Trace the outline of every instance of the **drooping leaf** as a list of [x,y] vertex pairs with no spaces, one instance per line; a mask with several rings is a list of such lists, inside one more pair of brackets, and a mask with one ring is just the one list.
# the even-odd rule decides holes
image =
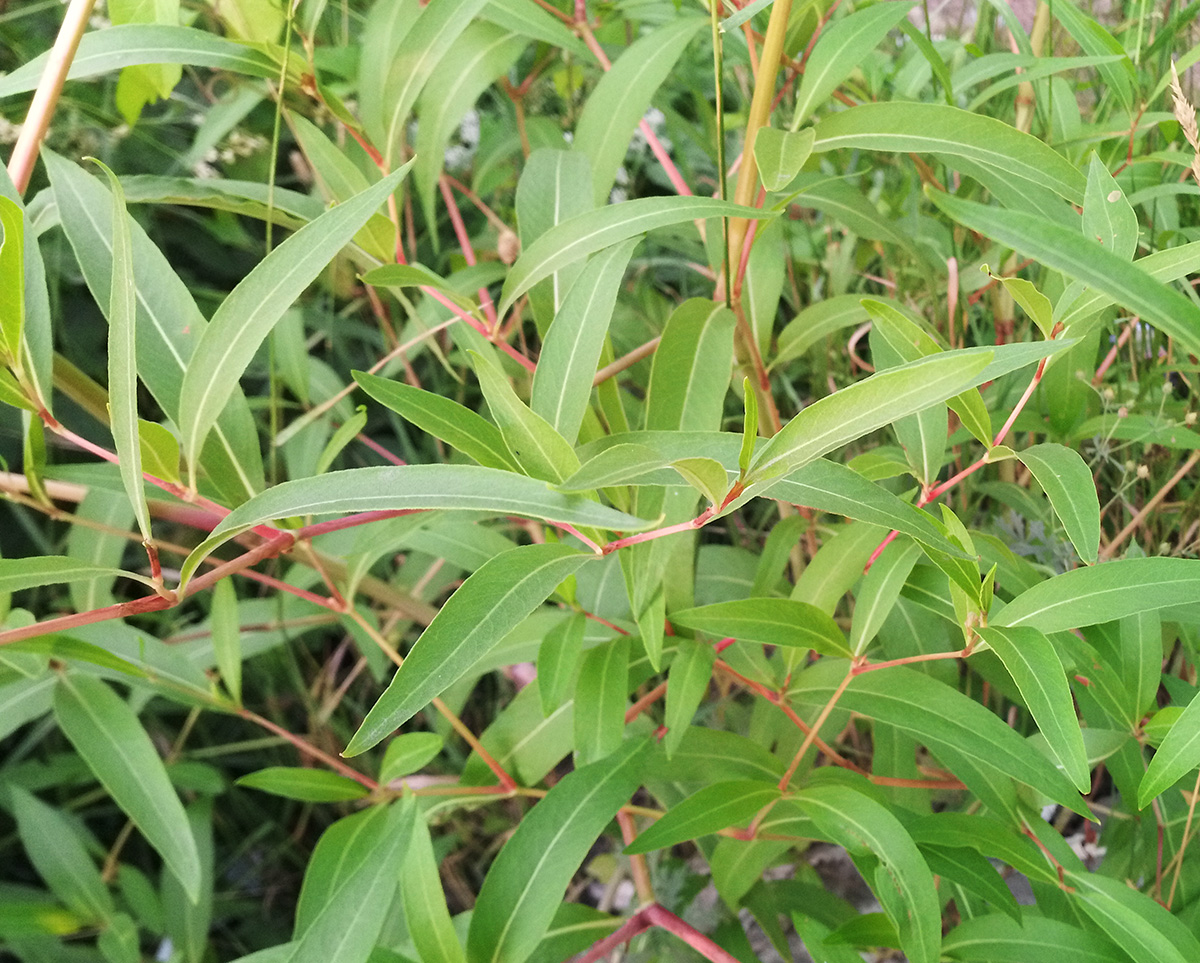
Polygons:
[[385,691],[368,713],[343,754],[351,757],[372,747],[470,670],[471,666],[530,614],[567,577],[594,556],[557,543],[521,546],[491,559],[469,577],[450,598],[417,641]]
[[0,559],[0,592],[12,592],[43,585],[88,580],[119,575],[149,584],[149,580],[137,575],[113,568],[91,564],[69,556],[42,556],[16,559]]
[[1100,508],[1091,471],[1079,453],[1074,449],[1052,443],[1043,443],[1018,451],[1017,456],[1029,469],[1044,491],[1081,559],[1090,564],[1098,558],[1100,530]]
[[61,729],[111,797],[134,823],[150,844],[158,851],[192,900],[199,899],[201,868],[195,841],[186,815],[159,756],[132,709],[103,682],[89,675],[61,675],[54,694],[54,710]]
[[1200,767],[1200,698],[1193,698],[1173,723],[1160,744],[1140,784],[1138,792],[1138,807],[1142,810],[1154,799],[1188,773]]
[[524,963],[548,930],[564,891],[598,836],[641,781],[642,768],[650,746],[645,740],[627,741],[615,755],[574,771],[562,779],[524,818],[492,864],[476,902],[468,934],[467,955],[470,963]]

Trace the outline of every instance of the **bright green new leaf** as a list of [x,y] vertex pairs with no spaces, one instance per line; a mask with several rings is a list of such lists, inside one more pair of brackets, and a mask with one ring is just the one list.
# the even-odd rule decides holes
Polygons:
[[1063,666],[1049,639],[1036,629],[991,626],[977,629],[979,634],[1001,661],[1017,686],[1025,703],[1051,750],[1070,779],[1081,792],[1087,792],[1091,784],[1090,770],[1083,740]]
[[471,575],[453,594],[414,645],[389,686],[368,713],[343,754],[354,756],[374,746],[466,673],[553,592],[562,581],[595,556],[560,544],[526,545],[494,557]]
[[395,190],[412,165],[410,161],[362,193],[326,213],[287,239],[258,264],[223,301],[199,340],[180,387],[180,423],[184,454],[194,480],[200,448],[261,343],[293,302]]
[[743,476],[749,470],[758,434],[758,406],[757,397],[753,391],[749,377],[743,378],[743,393],[745,409],[743,424],[743,435],[741,448],[739,452],[738,461],[739,474]]
[[275,795],[306,802],[321,803],[346,801],[365,797],[370,791],[360,783],[341,775],[317,769],[288,767],[270,767],[246,775],[236,780],[237,785],[258,790]]
[[1021,278],[1000,277],[998,279],[1013,298],[1036,324],[1043,337],[1049,339],[1054,331],[1053,309],[1049,299],[1030,282]]
[[142,467],[147,474],[164,481],[175,483],[180,482],[180,450],[178,442],[174,435],[162,425],[139,418],[137,428]]
[[764,807],[781,798],[781,791],[774,783],[759,781],[720,781],[707,786],[670,808],[662,818],[639,834],[635,840],[625,848],[624,852],[629,855],[641,854],[714,833],[733,825],[747,823]]
[[719,505],[729,487],[728,473],[722,464],[714,459],[700,457],[675,460],[670,466],[681,475],[687,483],[697,490],[713,505]]
[[368,418],[365,406],[360,405],[354,415],[341,424],[330,438],[318,459],[315,467],[314,474],[318,475],[326,472],[343,449],[360,434],[366,425]]
[[1136,215],[1117,183],[1097,155],[1093,154],[1089,162],[1088,181],[1083,209],[1083,230],[1084,236],[1099,243],[1107,250],[1126,261],[1131,261],[1136,251],[1139,229]]
[[574,691],[580,668],[580,662],[587,618],[581,613],[573,613],[547,633],[538,650],[536,665],[538,688],[543,716],[548,718],[566,701],[569,694]]
[[647,110],[654,95],[667,78],[690,40],[707,21],[705,17],[677,15],[666,24],[634,41],[601,77],[589,95],[577,122],[572,147],[589,158],[593,175],[593,203],[598,207],[604,204],[627,152],[630,139]]
[[400,874],[400,892],[404,907],[405,922],[422,963],[465,963],[465,954],[457,936],[449,913],[428,826],[424,818],[419,814],[413,822],[412,832],[408,840]]
[[888,546],[867,572],[857,596],[851,630],[850,651],[853,656],[862,655],[875,637],[898,600],[900,592],[912,569],[922,554],[920,545],[910,540],[899,540]]
[[442,751],[444,744],[443,738],[434,732],[419,731],[402,734],[392,739],[388,744],[380,770],[380,784],[386,784],[422,769]]
[[600,834],[641,781],[643,764],[651,746],[646,740],[627,741],[615,755],[579,769],[564,777],[524,818],[492,864],[476,902],[470,925],[467,948],[469,963],[525,963],[549,927],[568,884]]
[[756,133],[754,141],[754,155],[763,185],[770,192],[780,191],[794,179],[811,155],[815,134],[813,127],[798,131],[780,131],[765,126]]
[[108,353],[108,381],[110,422],[123,484],[144,542],[151,540],[151,526],[143,485],[137,406],[136,312],[136,291],[132,258],[132,244],[123,191],[116,175],[103,163],[95,161],[106,174],[112,196],[111,214],[112,270],[110,291]]
[[1016,597],[998,615],[990,619],[990,624],[1006,626],[1030,625],[1047,634],[1115,620],[1137,613],[1193,603],[1200,595],[1200,560],[1155,557],[1121,559],[1069,571],[1040,582]]
[[721,602],[671,613],[670,620],[677,626],[705,633],[716,638],[731,637],[746,641],[792,648],[811,649],[821,654],[846,656],[850,654],[844,635],[830,616],[812,605],[791,599],[758,598]]
[[1098,243],[1055,223],[1028,213],[986,206],[931,190],[928,195],[943,212],[965,226],[1033,258],[1104,293],[1177,340],[1190,351],[1200,354],[1200,308],[1178,292],[1153,280],[1140,267],[1107,250]]
[[1180,779],[1200,766],[1200,698],[1193,698],[1170,727],[1158,748],[1141,782],[1138,792],[1138,807],[1142,810],[1153,800]]
[[394,411],[416,426],[470,457],[484,467],[514,471],[519,470],[498,429],[475,412],[448,398],[399,382],[358,371],[351,371],[355,380],[372,398]]
[[609,642],[584,652],[574,694],[574,727],[577,764],[582,766],[605,758],[619,750],[624,734],[624,715],[627,705],[630,640],[628,635],[621,635]]
[[192,901],[199,899],[201,880],[200,860],[189,822],[158,754],[132,709],[101,680],[88,675],[60,675],[54,694],[54,711],[60,727],[101,784],[165,861]]
[[680,196],[640,198],[577,215],[550,228],[525,248],[506,278],[499,307],[500,314],[505,314],[518,298],[538,282],[564,267],[593,253],[650,230],[695,220],[719,217],[735,217],[759,220],[777,216],[772,212],[741,206],[711,198]]
[[691,639],[679,638],[677,642],[677,654],[669,669],[666,698],[665,721],[667,733],[663,740],[663,746],[668,758],[672,757],[681,744],[712,678],[715,653],[711,646]]
[[1098,559],[1100,528],[1100,508],[1092,473],[1077,450],[1053,443],[1044,443],[1029,447],[1017,453],[1018,457],[1029,469],[1044,491],[1055,513],[1062,522],[1071,541],[1082,560],[1090,564]]
[[902,825],[890,811],[864,794],[842,785],[822,785],[804,789],[794,797],[797,804],[826,833],[846,848],[853,858],[872,854],[880,862],[872,885],[877,897],[900,934],[901,947],[912,963],[934,963],[938,960],[941,940],[941,912],[932,874],[912,839]]

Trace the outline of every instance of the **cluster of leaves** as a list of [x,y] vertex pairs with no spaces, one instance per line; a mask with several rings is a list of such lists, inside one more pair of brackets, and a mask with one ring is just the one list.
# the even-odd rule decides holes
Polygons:
[[[0,436],[3,554],[0,564],[0,950],[19,961],[548,963],[625,944],[645,959],[792,957],[794,933],[820,961],[898,948],[910,960],[1190,963],[1200,958],[1200,699],[1194,698],[1200,627],[1194,418],[1200,303],[1186,277],[1198,270],[1196,120],[1175,74],[1200,58],[1180,48],[1198,5],[1102,24],[1070,0],[1042,3],[1028,25],[1002,0],[974,9],[974,33],[941,38],[913,2],[689,4],[490,0],[137,3],[109,0],[105,21],[84,32],[36,170],[25,168],[20,141],[0,186]],[[0,11],[0,104],[9,115],[53,107],[48,5]],[[824,883],[809,857],[824,843],[840,847],[875,896],[871,907]],[[72,0],[65,28],[84,25],[91,3]]]

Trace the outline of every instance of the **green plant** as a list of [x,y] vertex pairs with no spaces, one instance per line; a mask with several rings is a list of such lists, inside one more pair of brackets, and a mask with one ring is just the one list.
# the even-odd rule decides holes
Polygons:
[[[1196,660],[1199,576],[1192,393],[1200,338],[1195,227],[1196,122],[1173,62],[1196,5],[1154,19],[1144,2],[1105,26],[1068,0],[1040,5],[1028,30],[1004,2],[979,8],[973,37],[940,39],[913,3],[688,5],[480,0],[198,4],[108,4],[112,24],[84,33],[93,4],[74,0],[50,58],[43,10],[0,12],[13,60],[0,99],[34,95],[0,191],[0,378],[6,471],[0,681],[5,878],[0,884],[0,947],[17,959],[508,962],[598,958],[624,943],[648,958],[754,959],[741,909],[785,958],[793,929],[818,960],[899,948],[909,960],[1200,960]],[[875,896],[878,912],[861,912],[806,859],[819,843],[840,846]],[[1034,902],[1019,906],[1003,876],[1025,876]],[[1073,848],[1062,830],[1077,815],[1086,827]],[[279,892],[280,912],[259,912],[263,891]],[[612,912],[622,878],[636,900]],[[720,905],[697,898],[711,877]]]

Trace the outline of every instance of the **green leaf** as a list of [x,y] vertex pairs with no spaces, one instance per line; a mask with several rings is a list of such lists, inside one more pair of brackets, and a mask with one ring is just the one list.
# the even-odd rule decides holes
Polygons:
[[144,542],[151,539],[151,525],[143,485],[137,406],[136,311],[135,303],[136,291],[132,258],[132,242],[121,184],[112,170],[99,161],[95,161],[106,174],[112,195],[111,235],[113,245],[109,311],[108,378],[110,421],[122,480]]
[[941,940],[941,912],[932,874],[912,839],[897,818],[880,804],[847,786],[824,785],[807,788],[794,797],[795,802],[820,828],[848,850],[852,857],[869,853],[880,860],[872,888],[900,934],[901,947],[912,963],[934,963],[938,960]]
[[[280,72],[279,64],[263,52],[250,46],[220,37],[209,31],[187,27],[156,24],[132,24],[108,27],[83,34],[67,75],[68,80],[86,79],[134,65],[174,63],[234,72],[262,78],[277,79]],[[35,90],[50,54],[41,54],[0,79],[0,99]]]
[[604,828],[641,782],[643,764],[651,746],[647,740],[627,741],[615,755],[568,774],[524,817],[491,866],[478,897],[471,920],[467,946],[470,963],[524,963],[546,933],[567,886]]
[[1068,870],[1064,881],[1075,889],[1075,901],[1100,928],[1137,963],[1189,963],[1200,958],[1200,941],[1184,923],[1151,898],[1129,887],[1124,881],[1094,873]]
[[850,655],[844,635],[830,616],[814,606],[791,599],[758,598],[722,602],[674,612],[670,616],[671,622],[680,627],[704,632],[716,638],[733,637],[741,640],[793,648],[810,649],[825,655]]
[[469,577],[449,599],[422,634],[385,691],[368,713],[343,754],[351,757],[371,748],[469,671],[471,667],[541,604],[565,578],[596,557],[561,544],[538,544],[519,547],[492,558]]
[[217,582],[213,589],[211,620],[211,634],[214,654],[218,670],[225,687],[235,702],[240,705],[242,701],[242,661],[241,632],[238,615],[238,604],[235,590],[230,579],[226,578]]
[[1200,698],[1194,696],[1171,726],[1158,748],[1140,784],[1138,792],[1138,808],[1142,809],[1180,779],[1200,766]]
[[631,44],[602,76],[588,97],[576,126],[572,147],[589,157],[593,174],[593,204],[598,207],[607,200],[618,170],[625,158],[631,138],[657,90],[669,76],[684,49],[699,29],[707,23],[706,17],[677,15],[663,26],[641,37]]
[[139,447],[143,471],[157,478],[172,483],[180,482],[180,448],[175,436],[164,426],[139,418],[137,427]]
[[61,675],[55,689],[54,710],[61,729],[108,793],[162,857],[193,902],[199,898],[202,873],[196,844],[185,812],[166,773],[165,767],[133,710],[104,683],[94,677],[77,675]]
[[844,148],[856,148],[882,151],[932,153],[951,162],[957,157],[982,166],[984,171],[1002,175],[1032,191],[1048,189],[1073,204],[1082,205],[1087,181],[1071,162],[1036,138],[994,118],[941,104],[884,102],[857,106],[828,116],[817,124],[813,152],[822,152]]
[[[354,850],[338,852],[335,877],[328,882],[321,880],[324,897],[318,904],[311,895],[309,905],[318,907],[301,931],[299,908],[297,914],[297,939],[283,960],[287,963],[367,963],[386,919],[395,893],[402,863],[403,848],[412,837],[412,827],[418,817],[415,801],[410,798],[403,803],[371,809],[354,828],[360,828]],[[315,855],[305,879],[301,900],[310,892],[309,879],[316,863]]]
[[402,734],[392,739],[388,744],[380,770],[380,784],[386,784],[422,769],[442,751],[444,744],[443,738],[436,733],[423,731]]
[[[333,472],[277,485],[231,512],[185,562],[181,577],[185,583],[203,558],[225,541],[265,521],[299,515],[380,510],[421,510],[448,508],[490,512],[499,515],[516,514],[574,525],[626,531],[642,530],[654,524],[601,505],[582,496],[560,494],[536,479],[484,467],[449,465],[377,466]],[[0,562],[0,587],[6,566]]]
[[269,767],[246,775],[236,780],[236,784],[286,798],[316,803],[348,801],[365,797],[369,791],[361,784],[344,776],[322,770],[290,767]]
[[[1200,269],[1200,240],[1158,252],[1136,260],[1134,265],[1156,281],[1164,284],[1181,279]],[[1116,297],[1104,290],[1089,288],[1069,303],[1058,307],[1060,323],[1071,329],[1071,335],[1079,338],[1099,322],[1099,312],[1115,302]]]
[[533,39],[539,40],[586,58],[588,54],[586,46],[561,21],[535,5],[531,6],[521,0],[490,0],[480,13],[482,18]]
[[180,388],[180,424],[183,450],[193,480],[200,449],[254,354],[291,304],[397,187],[412,165],[412,160],[355,197],[335,207],[288,238],[259,263],[224,300],[199,339]]
[[12,592],[44,585],[88,580],[119,575],[150,585],[149,579],[114,568],[96,565],[65,556],[43,556],[15,559],[0,559],[0,592]]
[[964,920],[943,938],[942,952],[954,960],[970,963],[983,959],[1000,963],[1128,963],[1128,956],[1100,934],[1058,920],[1026,913],[1019,921],[1000,914],[980,916]]
[[584,654],[575,690],[574,725],[576,756],[578,765],[586,765],[608,757],[619,749],[624,735],[624,716],[627,704],[630,641],[628,635],[621,635],[609,642],[591,649]]
[[1090,564],[1098,559],[1100,528],[1100,508],[1092,473],[1077,450],[1053,443],[1042,443],[1017,452],[1017,456],[1029,469],[1046,494],[1055,513],[1062,522],[1071,541],[1082,560]]
[[768,192],[780,191],[792,181],[807,161],[812,152],[815,133],[813,128],[796,131],[779,131],[769,127],[763,127],[756,133],[754,141],[754,155],[763,185]]
[[457,936],[448,910],[430,833],[425,819],[418,815],[414,822],[400,873],[400,891],[404,906],[405,922],[422,963],[465,963],[465,954]]
[[921,817],[908,823],[907,828],[919,845],[974,849],[986,857],[997,859],[1033,880],[1044,882],[1057,882],[1056,871],[1029,837],[989,816],[944,811]]
[[1029,281],[1019,278],[1002,277],[998,279],[1004,286],[1008,292],[1037,326],[1043,337],[1049,339],[1052,335],[1054,326],[1052,306],[1048,298],[1044,295]]
[[498,313],[505,314],[518,298],[539,281],[580,259],[639,234],[688,221],[719,217],[735,217],[759,220],[774,217],[774,213],[741,206],[711,198],[681,196],[640,198],[577,215],[550,228],[525,248],[505,279]]
[[1005,626],[1032,626],[1047,634],[1115,620],[1137,613],[1193,603],[1200,595],[1200,560],[1159,557],[1120,559],[1085,568],[1074,569],[1039,583],[1014,598],[989,624]]
[[354,415],[341,424],[330,438],[317,460],[313,473],[317,475],[325,473],[344,448],[362,432],[367,422],[367,412],[365,406],[359,405]]
[[1200,354],[1200,309],[1180,293],[1154,281],[1136,263],[1132,264],[1093,241],[1044,218],[1022,212],[989,207],[931,190],[928,195],[942,211],[963,225],[1109,295],[1114,300],[1176,339],[1191,352]]
[[51,890],[69,909],[88,920],[107,921],[113,916],[114,908],[112,897],[82,839],[64,812],[43,802],[18,785],[11,785],[8,790],[20,840],[30,861]]
[[571,286],[546,333],[533,378],[530,401],[533,412],[543,418],[570,444],[575,442],[590,400],[593,381],[615,305],[620,284],[633,252],[640,242],[639,236],[602,251],[590,260]]
[[515,471],[519,470],[498,429],[474,411],[447,398],[412,386],[359,371],[351,371],[355,381],[374,399],[399,414],[414,425],[445,442],[485,467]]
[[372,286],[401,288],[410,287],[431,287],[453,296],[458,300],[455,290],[447,280],[420,264],[411,263],[407,264],[386,264],[372,269],[361,275],[363,282]]
[[904,540],[894,542],[887,547],[867,572],[857,596],[851,628],[850,653],[855,656],[862,655],[875,637],[898,600],[901,590],[913,567],[922,554],[920,546],[915,542]]
[[652,473],[671,464],[662,455],[650,448],[639,444],[618,443],[605,448],[589,459],[567,479],[554,486],[556,490],[569,493],[590,491],[598,488],[620,485],[655,484]]
[[629,855],[640,854],[715,833],[730,826],[749,822],[762,808],[780,799],[782,795],[776,784],[760,781],[723,781],[711,784],[671,807],[661,819],[640,833],[623,851]]
[[726,470],[722,464],[714,459],[706,458],[687,458],[671,462],[671,467],[681,475],[686,482],[698,491],[713,505],[719,505],[729,487],[729,478]]
[[539,648],[536,662],[538,687],[543,717],[549,717],[566,701],[568,694],[574,691],[579,672],[587,617],[580,613],[573,613],[547,633]]
[[1016,684],[1026,705],[1053,753],[1070,779],[1081,792],[1087,792],[1091,784],[1090,770],[1079,724],[1062,664],[1051,642],[1041,632],[1031,628],[1008,628],[992,626],[977,629],[978,633],[997,655]]
[[1137,247],[1139,229],[1136,215],[1117,183],[1097,155],[1093,153],[1089,163],[1088,180],[1083,211],[1083,230],[1084,236],[1097,242],[1107,250],[1126,261],[1132,261]]
[[669,760],[682,742],[712,678],[715,653],[710,645],[681,637],[677,642],[677,654],[669,669],[664,723],[668,729],[662,743]]
[[1121,44],[1108,29],[1078,10],[1071,0],[1063,0],[1062,4],[1056,4],[1053,14],[1062,24],[1085,52],[1093,56],[1120,55],[1121,60],[1116,63],[1106,63],[1099,65],[1098,69],[1106,84],[1116,92],[1127,111],[1133,111],[1137,76],[1135,68]]
[[473,351],[468,351],[489,409],[509,450],[527,474],[548,482],[559,483],[579,469],[579,461],[571,445],[543,418],[530,409],[517,395],[507,377],[492,361]]
[[0,359],[7,355],[9,364],[18,365],[22,356],[21,351],[25,313],[24,210],[14,201],[0,194],[0,279],[4,279],[0,291]]
[[757,396],[753,391],[749,376],[743,378],[744,415],[742,443],[738,458],[739,475],[743,477],[748,470],[751,462],[758,433],[758,405]]
[[859,10],[837,21],[822,31],[807,61],[800,87],[796,95],[796,106],[790,130],[796,131],[805,120],[834,93],[837,88],[906,15],[912,6],[911,0],[904,2],[881,3]]
[[[719,427],[724,408],[724,398],[729,381],[736,317],[724,304],[693,297],[672,311],[653,361],[646,403],[646,429],[673,432],[698,430],[709,431]],[[695,451],[686,450],[669,460],[701,454]]]
[[1007,884],[994,866],[975,849],[966,847],[945,847],[925,844],[921,850],[932,872],[945,879],[951,880],[973,893],[982,897],[994,906],[1001,909],[1015,920],[1021,920],[1021,910]]

